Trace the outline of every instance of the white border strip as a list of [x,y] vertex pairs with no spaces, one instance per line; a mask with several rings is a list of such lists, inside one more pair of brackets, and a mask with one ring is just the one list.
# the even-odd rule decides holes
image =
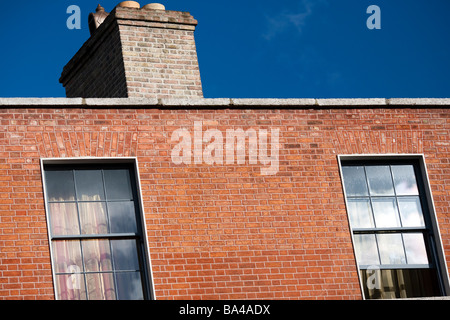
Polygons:
[[221,107],[225,108],[240,107],[240,108],[249,107],[255,108],[260,107],[271,107],[275,108],[280,107],[299,107],[322,108],[326,107],[335,108],[356,108],[360,107],[364,108],[371,107],[375,108],[406,107],[420,107],[429,108],[433,107],[446,108],[450,108],[450,98],[394,98],[390,99],[380,98],[363,98],[349,99],[345,98],[333,99],[319,99],[311,98],[289,99],[273,99],[261,98],[257,99],[223,98],[183,98],[175,99],[167,98],[159,99],[154,97],[152,98],[0,98],[0,107],[57,107],[62,108],[69,107],[93,107],[109,108],[126,107],[138,107],[142,108],[147,107],[189,107],[193,109],[197,107]]

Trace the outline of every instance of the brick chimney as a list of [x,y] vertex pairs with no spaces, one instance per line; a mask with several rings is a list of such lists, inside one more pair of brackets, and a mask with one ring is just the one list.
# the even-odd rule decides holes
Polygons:
[[203,98],[194,34],[197,22],[188,12],[166,11],[162,4],[149,4],[142,7],[136,1],[124,1],[119,4],[109,14],[99,5],[95,13],[89,14],[89,27],[92,35],[64,68],[60,80],[66,90],[66,97],[101,98],[127,97],[138,98]]

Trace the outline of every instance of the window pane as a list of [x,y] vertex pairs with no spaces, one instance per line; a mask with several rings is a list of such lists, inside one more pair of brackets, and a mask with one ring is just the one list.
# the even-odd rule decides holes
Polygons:
[[127,202],[108,202],[108,209],[110,220],[111,229],[111,233],[137,233],[136,218],[134,202],[129,201]]
[[143,291],[141,278],[139,272],[127,272],[125,273],[117,273],[116,276],[118,295],[118,300],[143,300]]
[[131,186],[130,175],[129,170],[123,169],[118,170],[104,170],[105,184],[107,196],[108,200],[129,200],[133,199]]
[[399,210],[401,215],[402,225],[405,227],[421,227],[425,226],[423,215],[422,211],[419,197],[402,197],[398,199]]
[[77,195],[78,200],[83,201],[96,201],[105,199],[103,183],[102,174],[101,170],[75,170],[75,179],[76,183]]
[[136,240],[111,240],[112,245],[114,265],[115,270],[139,270],[139,262],[137,252]]
[[77,241],[53,241],[53,254],[55,261],[55,273],[80,273],[83,269],[81,255],[80,243],[77,239]]
[[378,234],[377,237],[381,261],[382,264],[406,264],[406,260],[404,251],[403,247],[402,234]]
[[412,233],[410,234],[403,234],[405,248],[408,264],[427,264],[429,263],[426,250],[423,234],[419,233]]
[[77,208],[75,203],[49,203],[49,210],[51,225],[51,229],[52,235],[56,236],[63,235],[79,235],[80,233]]
[[86,274],[86,278],[87,288],[89,300],[116,300],[116,295],[114,283],[113,273],[93,273],[91,274]]
[[85,268],[87,272],[112,271],[111,253],[110,248],[109,240],[87,240],[82,242],[83,253]]
[[377,250],[375,235],[371,234],[371,235],[354,235],[356,254],[357,256],[357,260],[360,265],[379,265],[380,263]]
[[369,199],[348,199],[348,209],[353,229],[354,228],[370,228],[374,227],[373,219],[372,216],[372,212]]
[[394,179],[395,188],[397,195],[418,195],[418,191],[413,165],[397,165],[392,167],[392,171]]
[[400,222],[396,203],[396,199],[393,197],[387,198],[372,198],[372,204],[375,222],[377,228],[400,227]]
[[85,281],[83,274],[65,274],[63,275],[56,275],[55,281],[56,283],[56,287],[57,295],[59,300],[86,300],[86,296]]
[[46,188],[48,201],[71,201],[75,200],[75,190],[72,170],[48,170],[45,172]]
[[370,193],[373,196],[394,195],[394,190],[389,166],[367,166],[366,171]]
[[344,179],[344,183],[347,196],[367,196],[368,194],[367,187],[364,170],[364,167],[360,166],[346,166],[342,168],[343,172]]
[[380,269],[374,275],[373,270],[360,270],[365,296],[368,299],[387,299],[402,298],[425,297],[441,296],[442,294],[439,289],[436,269]]
[[78,204],[79,206],[81,229],[81,234],[108,234],[106,211],[106,204],[102,202],[82,202]]
[[[81,169],[59,170],[46,170],[45,175],[46,181],[49,223],[52,236],[75,236],[69,241],[53,238],[51,246],[56,290],[59,299],[102,300],[119,299],[143,299],[145,295],[141,269],[141,249],[139,236],[142,232],[138,228],[137,212],[134,186],[132,185],[133,173],[127,165],[117,169],[96,169],[98,165]],[[129,235],[118,235],[118,233],[133,234]]]

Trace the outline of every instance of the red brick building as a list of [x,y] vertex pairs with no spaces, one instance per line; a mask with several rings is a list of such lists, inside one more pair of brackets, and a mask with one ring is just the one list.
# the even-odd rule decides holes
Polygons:
[[61,79],[69,98],[37,99],[0,99],[0,299],[355,299],[447,296],[450,292],[447,265],[450,254],[450,172],[450,99],[203,99],[194,40],[195,21],[189,13],[117,6],[64,69]]

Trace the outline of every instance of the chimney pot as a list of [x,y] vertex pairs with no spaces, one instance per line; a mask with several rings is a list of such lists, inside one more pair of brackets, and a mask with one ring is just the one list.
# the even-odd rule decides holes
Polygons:
[[140,8],[140,4],[138,2],[134,1],[122,1],[124,2],[120,2],[117,6],[118,7],[135,8],[139,9]]
[[100,11],[104,12],[105,10],[99,3],[97,9],[96,7],[96,12],[100,12]]
[[106,10],[99,4],[98,5],[95,13],[90,13],[88,17],[88,23],[91,36],[92,36],[94,32],[95,32],[108,16],[110,14],[104,11]]
[[142,9],[149,10],[160,10],[165,11],[165,6],[159,3],[150,3],[152,4],[148,4],[142,7]]

